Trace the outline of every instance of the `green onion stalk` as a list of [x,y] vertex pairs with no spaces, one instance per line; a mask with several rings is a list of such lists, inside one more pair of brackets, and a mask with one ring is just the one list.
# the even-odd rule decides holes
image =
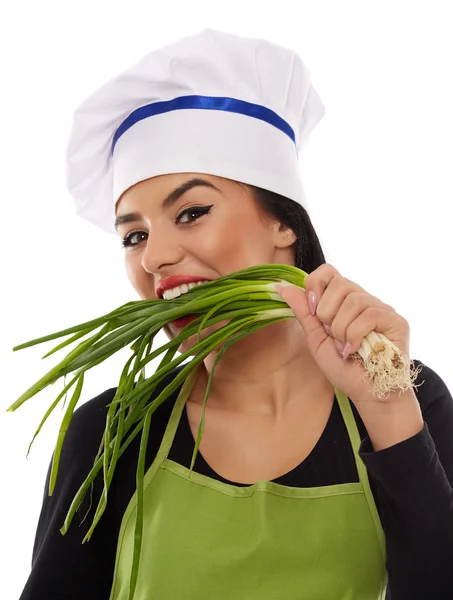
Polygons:
[[[129,599],[133,598],[137,578],[143,527],[143,484],[146,450],[152,414],[182,384],[181,393],[188,397],[202,361],[216,349],[216,358],[207,383],[202,414],[190,467],[192,471],[203,431],[206,405],[216,365],[230,345],[272,323],[295,318],[293,311],[276,291],[275,284],[303,286],[308,274],[294,266],[273,264],[248,268],[197,286],[173,300],[142,300],[129,302],[101,317],[14,347],[15,351],[66,336],[71,336],[47,353],[43,359],[85,337],[65,358],[25,392],[7,410],[12,412],[38,393],[61,378],[72,377],[45,413],[32,439],[28,451],[51,413],[74,386],[73,393],[64,413],[52,461],[48,495],[54,492],[63,442],[76,406],[81,396],[85,372],[99,364],[126,346],[130,346],[132,354],[123,368],[115,395],[108,408],[105,428],[93,466],[73,500],[60,531],[66,533],[86,493],[101,469],[104,486],[92,523],[82,543],[89,540],[106,507],[109,490],[118,460],[136,436],[142,434],[136,471],[137,495],[134,553],[130,584]],[[365,373],[374,383],[374,395],[379,398],[396,389],[405,390],[413,386],[407,357],[382,334],[371,332],[363,341],[361,348],[351,358],[365,367]],[[189,315],[196,316],[174,339],[153,351],[153,342],[156,334],[168,323]],[[179,365],[192,356],[194,357],[154,399],[150,400],[158,385]],[[197,343],[187,352],[175,357],[181,342],[197,333]],[[152,377],[145,378],[145,366],[159,355],[164,355]],[[200,339],[201,330],[226,320],[221,328]]]

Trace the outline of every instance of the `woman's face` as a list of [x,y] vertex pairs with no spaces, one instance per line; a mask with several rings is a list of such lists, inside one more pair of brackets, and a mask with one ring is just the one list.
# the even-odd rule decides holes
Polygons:
[[[138,183],[126,191],[116,203],[116,219],[135,213],[124,222],[119,220],[117,232],[126,245],[124,249],[126,270],[130,281],[142,300],[157,299],[156,288],[158,282],[171,276],[185,275],[208,280],[214,280],[242,269],[263,264],[294,264],[294,251],[291,247],[295,240],[293,233],[268,216],[264,214],[249,189],[230,180],[209,175],[190,173],[157,176]],[[182,330],[171,324],[165,327],[165,332],[171,340]],[[187,351],[197,339],[193,335],[180,348],[181,352]],[[225,321],[203,331],[202,337],[224,325]]]

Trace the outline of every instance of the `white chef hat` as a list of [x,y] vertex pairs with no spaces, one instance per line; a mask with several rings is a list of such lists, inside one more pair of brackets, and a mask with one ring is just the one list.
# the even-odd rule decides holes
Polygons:
[[149,53],[136,64],[104,85],[84,101],[75,112],[67,152],[67,183],[76,204],[76,213],[108,232],[114,233],[115,204],[125,191],[138,182],[158,175],[189,172],[215,175],[260,187],[292,199],[307,208],[298,159],[298,153],[307,140],[310,132],[325,114],[325,107],[310,82],[310,72],[296,53],[263,40],[245,38],[210,29]]

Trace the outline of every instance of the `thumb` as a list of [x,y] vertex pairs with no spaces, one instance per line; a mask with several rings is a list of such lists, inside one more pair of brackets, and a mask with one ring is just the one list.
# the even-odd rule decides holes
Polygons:
[[317,316],[310,313],[308,301],[308,294],[304,289],[294,285],[287,285],[283,286],[277,285],[276,290],[293,311],[296,317],[301,324],[304,331],[309,349],[314,354],[319,348],[322,343],[329,337],[322,323]]

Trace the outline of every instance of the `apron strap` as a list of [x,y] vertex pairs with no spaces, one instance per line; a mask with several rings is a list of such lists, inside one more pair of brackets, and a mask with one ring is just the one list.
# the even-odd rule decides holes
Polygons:
[[351,442],[353,449],[355,461],[359,477],[359,480],[362,485],[368,504],[376,529],[384,559],[386,559],[386,551],[385,536],[369,482],[367,470],[362,460],[359,455],[359,451],[361,443],[361,439],[348,397],[342,392],[335,387],[335,392],[340,408]]
[[186,403],[186,401],[192,390],[195,384],[202,366],[201,362],[189,375],[184,382],[176,400],[166,427],[165,431],[155,462],[160,465],[168,456]]
[[[385,536],[370,486],[366,468],[358,453],[361,443],[361,439],[348,397],[342,392],[339,389],[335,388],[336,397],[346,426],[353,450],[356,465],[359,477],[375,527],[384,560],[386,559],[386,551]],[[202,363],[198,367],[192,371],[185,381],[179,393],[170,417],[158,452],[156,458],[145,477],[146,480],[150,481],[167,457],[171,448],[187,399],[191,392],[197,380]]]

